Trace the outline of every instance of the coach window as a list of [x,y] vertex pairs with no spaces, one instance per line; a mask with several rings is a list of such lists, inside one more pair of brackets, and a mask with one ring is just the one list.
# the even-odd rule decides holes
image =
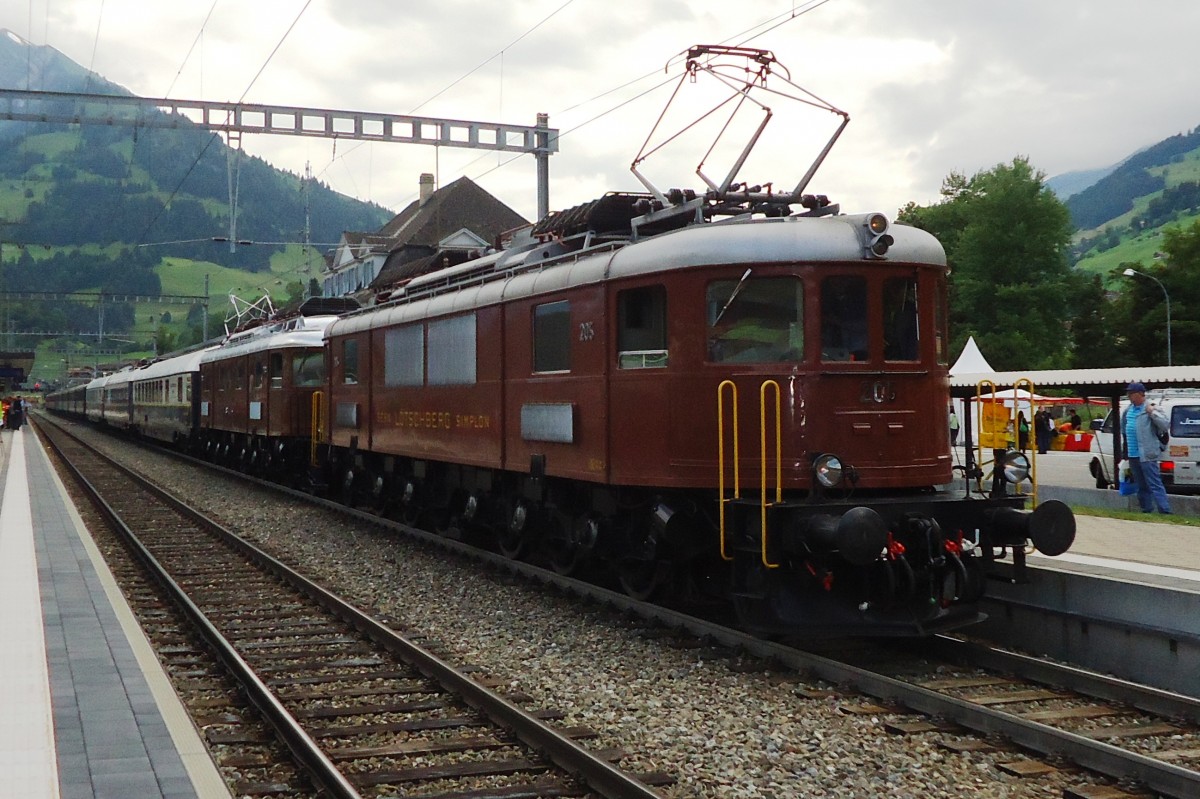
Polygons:
[[740,279],[714,281],[708,285],[706,292],[706,311],[709,360],[713,362],[797,362],[803,359],[804,298],[803,283],[796,277],[759,278],[755,276],[752,269],[747,269]]
[[865,361],[868,357],[867,291],[865,278],[855,276],[832,276],[824,279],[821,284],[821,360],[826,361]]
[[905,278],[888,278],[884,283],[882,300],[884,347],[884,359],[890,361],[919,361],[919,336],[917,290],[917,282],[915,277]]
[[668,366],[666,292],[664,286],[656,285],[622,291],[618,293],[618,367],[624,369],[659,368]]
[[359,371],[358,352],[358,343],[357,339],[346,339],[343,343],[342,371],[343,381],[346,384],[357,384]]
[[320,387],[324,382],[324,357],[322,352],[310,352],[293,356],[293,387]]
[[282,388],[283,382],[283,368],[284,358],[282,352],[272,352],[269,356],[269,366],[270,388],[275,389]]
[[568,300],[539,305],[534,308],[533,331],[533,372],[565,372],[570,370],[570,310]]

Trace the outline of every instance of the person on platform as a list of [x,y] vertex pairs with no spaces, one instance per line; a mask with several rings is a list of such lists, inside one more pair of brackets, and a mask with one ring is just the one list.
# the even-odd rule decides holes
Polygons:
[[1023,411],[1019,411],[1017,421],[1018,447],[1019,451],[1023,453],[1028,449],[1030,426]]
[[960,422],[953,407],[950,407],[949,412],[949,420],[950,442],[952,446],[956,446],[958,436],[960,427]]
[[1125,390],[1131,404],[1122,415],[1121,428],[1125,443],[1125,454],[1130,474],[1136,484],[1139,504],[1143,513],[1153,513],[1157,507],[1158,513],[1171,514],[1171,508],[1161,477],[1159,462],[1165,447],[1159,435],[1169,429],[1165,412],[1154,404],[1146,402],[1145,387],[1141,382],[1131,382]]
[[24,405],[23,401],[20,397],[16,397],[10,403],[6,416],[6,423],[9,428],[14,430],[19,430],[24,420]]
[[1044,408],[1039,408],[1034,415],[1034,430],[1037,449],[1038,454],[1046,454],[1050,448],[1053,437],[1053,424],[1049,412]]

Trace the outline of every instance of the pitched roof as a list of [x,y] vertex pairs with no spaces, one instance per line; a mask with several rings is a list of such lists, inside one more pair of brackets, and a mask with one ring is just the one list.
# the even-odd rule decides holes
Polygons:
[[491,243],[503,232],[525,225],[529,222],[467,177],[461,177],[431,194],[424,205],[415,200],[380,229],[376,235],[391,238],[394,246],[416,245],[435,246],[447,236],[464,227]]

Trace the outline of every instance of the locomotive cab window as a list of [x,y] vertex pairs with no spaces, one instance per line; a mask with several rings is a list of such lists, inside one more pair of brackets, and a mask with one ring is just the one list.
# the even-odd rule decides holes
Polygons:
[[293,387],[320,387],[324,382],[325,369],[323,352],[310,352],[293,356]]
[[919,361],[919,336],[917,290],[917,282],[915,278],[890,278],[884,282],[882,302],[883,314],[884,358],[889,361]]
[[803,360],[804,298],[803,283],[796,277],[754,277],[752,269],[747,269],[740,279],[714,281],[708,285],[706,295],[709,360],[713,362],[797,362]]
[[618,295],[618,366],[623,369],[660,368],[668,366],[666,292],[664,286],[656,285],[621,291]]
[[533,329],[533,372],[565,372],[570,370],[570,313],[568,300],[539,305],[534,308]]
[[824,279],[821,284],[821,360],[826,361],[866,361],[869,355],[868,346],[867,289],[865,278],[857,276],[832,276]]
[[342,363],[342,375],[344,384],[358,384],[358,341],[355,339],[348,339],[343,342]]
[[282,352],[271,352],[269,358],[269,364],[270,386],[273,389],[280,389],[283,385],[283,367],[284,357]]

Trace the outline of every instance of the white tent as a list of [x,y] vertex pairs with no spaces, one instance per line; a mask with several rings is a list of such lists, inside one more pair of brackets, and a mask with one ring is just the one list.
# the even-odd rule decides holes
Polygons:
[[994,371],[982,354],[972,335],[967,341],[962,352],[950,370],[950,375],[988,373]]

